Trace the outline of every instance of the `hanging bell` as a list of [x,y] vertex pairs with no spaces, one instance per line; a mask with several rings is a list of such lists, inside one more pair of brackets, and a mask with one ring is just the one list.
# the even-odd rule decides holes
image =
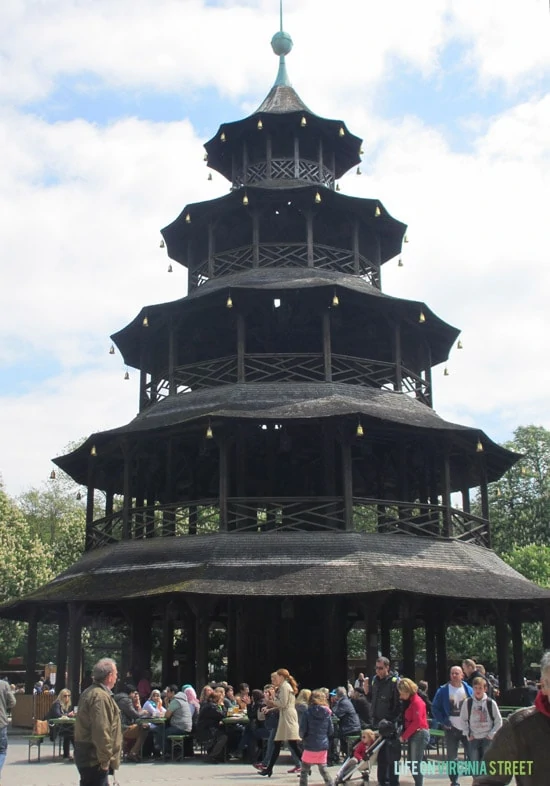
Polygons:
[[129,380],[130,378],[130,376],[128,371],[127,369],[124,375],[124,380]]
[[457,347],[458,350],[462,350],[463,348],[463,344],[461,340],[458,340]]
[[145,327],[149,327],[149,323],[148,318],[149,317],[145,316],[142,321],[142,326]]
[[419,323],[424,323],[426,322],[426,318],[422,310],[421,309],[419,316]]
[[246,192],[245,192],[243,196],[242,203],[244,206],[248,206],[249,202],[249,199]]
[[476,452],[479,453],[483,452],[484,450],[483,444],[482,443],[480,439],[478,438],[477,444],[476,447]]
[[401,267],[405,266],[403,264],[403,262],[401,256],[398,261],[398,265],[396,266]]
[[208,160],[208,153],[205,153],[203,157],[203,159],[206,163]]
[[209,173],[208,176],[207,180],[210,181],[214,180],[213,179],[212,173]]
[[112,355],[116,354],[115,353],[115,349],[113,344],[112,343],[109,350],[109,354]]
[[76,495],[76,500],[80,501],[82,499],[82,495],[80,491],[78,491]]
[[356,436],[360,438],[362,438],[364,435],[364,430],[360,421],[359,420],[356,430]]
[[167,271],[168,273],[172,273],[173,272],[173,268],[172,264],[169,264]]
[[343,127],[340,127],[339,131],[339,135],[340,137],[344,137],[345,135],[345,131]]
[[90,455],[94,457],[97,456],[97,450],[95,445],[92,445],[91,449],[90,450]]
[[257,129],[260,131],[263,130],[263,123],[261,119],[261,117],[258,121],[257,125]]
[[443,372],[444,376],[449,376],[449,371],[447,367],[445,367]]
[[55,470],[52,470],[49,477],[51,481],[56,479],[56,474]]
[[302,128],[307,126],[307,120],[305,116],[302,116],[300,124]]
[[360,175],[362,174],[360,166],[358,166],[356,170],[356,175]]
[[212,439],[213,437],[213,431],[211,426],[210,423],[209,423],[206,430],[205,437],[207,439]]
[[188,224],[192,223],[191,222],[191,217],[189,213],[187,213],[185,217],[185,222]]
[[332,306],[334,307],[338,307],[339,305],[339,300],[338,296],[336,292],[334,292],[332,300]]
[[161,249],[164,248],[165,248],[165,243],[164,239],[161,239],[159,246]]
[[225,132],[221,132],[223,133],[220,136],[221,143],[222,142],[226,142],[226,137]]
[[403,242],[405,243],[409,243],[409,240],[407,235],[405,235]]
[[226,306],[228,309],[232,309],[233,307],[233,303],[232,298],[230,293],[229,292],[226,302]]
[[320,204],[322,202],[322,198],[319,192],[317,191],[315,195],[315,196],[314,200],[316,204]]
[[375,217],[379,217],[381,215],[381,211],[379,206],[377,205],[374,213]]
[[361,147],[359,152],[360,152],[361,157],[363,154],[364,156],[364,149],[365,148]]
[[335,190],[338,192],[342,191],[341,190],[339,183],[337,183],[336,186]]

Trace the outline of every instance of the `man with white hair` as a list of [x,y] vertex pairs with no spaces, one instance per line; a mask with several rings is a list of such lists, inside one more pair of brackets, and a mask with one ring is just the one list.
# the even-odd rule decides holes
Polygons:
[[108,774],[119,768],[122,743],[122,736],[120,712],[112,694],[118,676],[116,664],[112,659],[102,658],[93,668],[93,682],[80,696],[75,727],[75,760],[80,776],[80,786],[108,786]]
[[481,774],[473,780],[473,786],[507,786],[515,775],[516,786],[548,786],[550,779],[550,652],[546,652],[541,661],[541,687],[536,697],[534,706],[520,709],[511,715],[495,736],[490,747],[484,757],[485,774]]

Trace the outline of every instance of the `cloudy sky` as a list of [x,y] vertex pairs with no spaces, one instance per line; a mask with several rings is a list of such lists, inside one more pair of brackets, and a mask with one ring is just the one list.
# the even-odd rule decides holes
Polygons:
[[[226,194],[229,184],[216,174],[208,183],[202,148],[221,122],[237,119],[256,109],[274,81],[278,63],[268,44],[278,25],[278,0],[2,0],[0,19],[0,133],[2,156],[0,175],[0,472],[10,495],[43,482],[69,441],[129,421],[138,409],[137,371],[126,382],[120,355],[109,356],[109,335],[128,323],[143,305],[177,298],[186,293],[186,270],[167,273],[168,259],[159,246],[159,229],[173,220],[186,203]],[[392,260],[383,269],[385,292],[426,301],[437,314],[463,330],[464,351],[453,352],[446,378],[441,367],[434,370],[435,407],[444,418],[479,426],[499,442],[508,439],[516,425],[535,423],[550,427],[548,220],[550,203],[550,13],[546,0],[285,0],[285,27],[295,41],[287,66],[295,88],[314,113],[345,120],[350,130],[366,140],[362,175],[349,174],[341,182],[342,192],[381,199],[392,215],[410,225],[402,269]]]

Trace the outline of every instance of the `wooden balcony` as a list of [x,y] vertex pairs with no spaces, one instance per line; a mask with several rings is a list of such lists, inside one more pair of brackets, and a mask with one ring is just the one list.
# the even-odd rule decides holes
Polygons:
[[294,497],[290,498],[227,498],[227,504],[221,505],[218,498],[130,509],[126,514],[121,510],[92,523],[87,532],[87,550],[93,549],[126,540],[181,536],[204,535],[226,532],[237,534],[245,532],[272,534],[283,531],[306,532],[348,531],[390,534],[404,534],[436,538],[451,538],[486,547],[490,546],[489,521],[457,509],[438,505],[354,497],[349,516],[343,497]]
[[[328,381],[351,384],[390,390],[398,390],[395,381],[398,377],[395,363],[391,363],[332,353],[329,380],[323,353],[251,353],[244,355],[244,378],[239,379],[237,356],[228,356],[177,367],[174,371],[174,389],[179,393],[241,382],[319,382]],[[428,381],[402,365],[401,370],[401,391],[431,406],[431,389]],[[146,406],[169,395],[170,386],[168,378],[162,378],[155,383],[150,382],[145,386]]]
[[190,270],[191,289],[201,285],[211,278],[217,278],[253,268],[284,268],[311,267],[317,270],[325,270],[363,276],[370,284],[380,289],[380,270],[362,255],[354,252],[352,248],[344,249],[316,243],[309,250],[308,243],[259,243],[257,253],[258,257],[254,260],[254,247],[248,245],[213,254],[210,260],[204,260]]

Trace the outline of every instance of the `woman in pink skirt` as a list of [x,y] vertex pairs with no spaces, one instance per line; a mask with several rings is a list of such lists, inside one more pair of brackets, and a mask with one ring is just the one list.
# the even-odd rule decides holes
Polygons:
[[326,785],[331,786],[332,782],[327,769],[327,754],[329,746],[329,739],[333,733],[331,714],[325,693],[320,690],[314,690],[311,695],[307,711],[303,714],[300,723],[300,733],[304,750],[302,754],[302,767],[300,775],[300,786],[307,786],[308,778],[311,772],[311,765],[316,764]]

